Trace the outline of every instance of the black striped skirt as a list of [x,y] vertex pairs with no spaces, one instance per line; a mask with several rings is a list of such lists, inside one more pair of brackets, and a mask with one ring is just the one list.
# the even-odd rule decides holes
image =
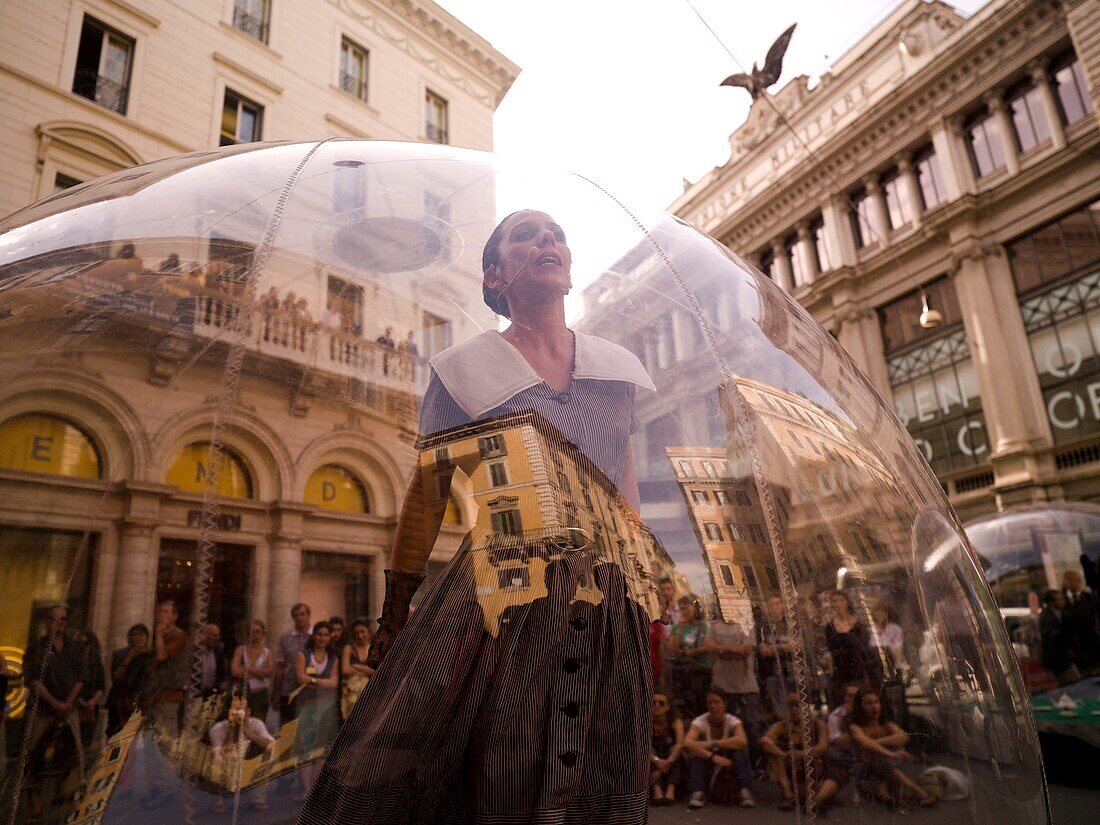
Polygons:
[[615,563],[594,564],[590,553],[580,550],[526,566],[533,583],[514,568],[500,573],[500,582],[513,594],[534,593],[498,610],[506,593],[487,594],[484,565],[468,545],[459,551],[429,590],[343,726],[300,815],[299,823],[393,823],[403,825],[549,823],[646,823],[647,817],[651,679],[648,615],[628,594],[627,584]]

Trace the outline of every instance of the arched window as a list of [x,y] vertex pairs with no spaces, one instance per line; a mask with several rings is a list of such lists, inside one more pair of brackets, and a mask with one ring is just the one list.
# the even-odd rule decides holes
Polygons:
[[334,464],[328,464],[322,466],[313,472],[306,483],[304,498],[306,502],[325,509],[347,512],[370,513],[369,497],[365,487],[351,471],[344,467]]
[[[211,456],[212,444],[206,441],[190,443],[181,449],[173,459],[168,468],[166,483],[177,486],[181,491],[200,493],[205,492],[207,481],[213,477]],[[224,448],[221,452],[222,462],[217,477],[217,494],[228,498],[251,499],[253,491],[251,477],[242,460],[230,450]]]
[[66,476],[97,479],[102,477],[102,461],[93,440],[80,428],[66,419],[46,414],[23,414],[11,418],[0,424],[0,467]]

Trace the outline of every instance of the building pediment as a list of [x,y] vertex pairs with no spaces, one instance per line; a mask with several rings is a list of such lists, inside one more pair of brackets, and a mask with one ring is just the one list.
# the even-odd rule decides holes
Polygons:
[[39,139],[38,163],[43,162],[51,145],[56,144],[62,145],[69,149],[122,169],[138,165],[144,162],[135,150],[117,137],[94,125],[77,121],[58,120],[41,123],[35,128]]
[[809,76],[800,75],[789,82],[774,95],[765,91],[753,104],[744,123],[730,135],[731,163],[763,142],[778,129],[783,128],[783,122],[800,109],[811,93],[809,89]]

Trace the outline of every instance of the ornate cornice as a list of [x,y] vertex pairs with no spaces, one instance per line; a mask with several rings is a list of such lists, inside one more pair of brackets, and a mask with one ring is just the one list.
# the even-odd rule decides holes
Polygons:
[[[914,136],[928,132],[930,115],[939,120],[946,111],[948,121],[981,99],[984,93],[1000,84],[1068,34],[1064,20],[1049,3],[1019,0],[969,29],[965,25],[928,65],[906,80],[864,116],[813,151],[819,163],[804,163],[801,169],[781,180],[786,186],[767,186],[758,197],[738,205],[731,181],[745,172],[748,161],[725,168],[698,192],[681,199],[677,211],[709,233],[731,238],[736,248],[749,250],[767,242],[778,226],[786,227],[792,220],[809,216],[830,196],[858,182],[869,171],[867,162],[884,163],[911,144]],[[713,202],[729,214],[707,217],[704,208]],[[753,157],[752,163],[766,163],[766,147]],[[1004,59],[1009,50],[1017,59]],[[830,86],[839,85],[839,77]]]
[[[521,69],[483,39],[434,3],[421,0],[375,0],[369,3],[358,0],[328,0],[335,6],[387,41],[487,106],[495,109],[518,76]],[[373,12],[373,7],[382,10],[426,39],[440,46],[454,59],[475,70],[491,89],[461,73],[453,71],[440,57],[424,50],[408,32],[393,25],[394,21]]]

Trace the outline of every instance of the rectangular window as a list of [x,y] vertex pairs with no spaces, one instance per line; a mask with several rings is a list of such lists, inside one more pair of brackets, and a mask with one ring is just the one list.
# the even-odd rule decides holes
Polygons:
[[723,585],[729,587],[735,586],[735,583],[731,567],[727,564],[723,563],[719,565],[719,569]]
[[758,585],[754,571],[751,565],[741,565],[742,575],[746,586],[750,588],[757,588]]
[[762,527],[759,523],[750,523],[747,525],[749,532],[750,540],[755,543],[762,544],[766,542],[765,536]]
[[710,502],[709,496],[707,492],[703,490],[692,490],[691,493],[694,504],[709,504]]
[[823,219],[819,218],[811,223],[810,231],[818,261],[818,267],[820,272],[826,272],[832,269],[834,265],[833,260],[829,247],[827,235]]
[[270,8],[270,0],[234,0],[233,21],[234,28],[266,44],[268,40],[268,35]]
[[221,123],[220,145],[225,146],[258,141],[261,137],[263,107],[226,88]]
[[110,28],[91,17],[85,16],[83,21],[72,88],[73,93],[86,98],[120,114],[126,114],[128,93],[134,48],[134,40]]
[[1053,73],[1054,82],[1062,117],[1066,126],[1075,123],[1093,111],[1093,101],[1089,95],[1081,64],[1075,55],[1056,63]]
[[779,583],[777,578],[775,569],[770,566],[765,566],[764,569],[769,586],[774,589],[779,589]]
[[716,523],[704,523],[704,528],[707,539],[711,541],[722,541],[722,534],[720,528]]
[[1100,201],[1096,201],[1034,231],[1029,235],[1007,245],[1010,263],[1019,293],[1028,292],[1019,303],[1055,445],[1100,436],[1100,419],[1097,389],[1100,384],[1100,350],[1097,333],[1100,328]]
[[508,484],[506,465],[503,463],[491,463],[489,467],[492,486],[503,486]]
[[53,192],[54,194],[79,185],[81,181],[65,174],[61,173],[56,173]]
[[570,492],[571,488],[568,476],[563,472],[565,471],[559,469],[557,472],[558,487],[564,491]]
[[897,230],[910,222],[909,209],[901,191],[902,181],[898,174],[885,179],[882,183],[882,188],[886,204],[888,217],[891,229]]
[[717,477],[717,472],[713,463],[714,462],[703,460],[702,465],[704,471],[707,476],[713,478]]
[[723,490],[716,490],[714,494],[717,504],[722,505],[727,505],[731,504],[731,499],[729,493]]
[[528,588],[530,585],[530,569],[526,565],[510,568],[498,569],[498,584],[501,589],[516,588]]
[[493,435],[489,436],[478,438],[478,445],[481,458],[485,458],[506,455],[506,450],[504,440],[501,435]]
[[491,518],[492,528],[495,532],[513,535],[519,535],[522,531],[522,524],[520,511],[516,509],[511,509],[491,513]]
[[938,337],[963,322],[953,283],[945,277],[925,285],[923,292],[927,297],[929,304],[943,315],[943,324],[933,329],[926,329],[920,326],[919,320],[922,309],[922,290],[915,290],[879,308],[878,312],[886,354],[890,355],[908,346]]
[[449,467],[451,463],[449,452],[449,448],[446,446],[435,448],[434,452],[435,464],[438,467]]
[[425,97],[425,136],[428,141],[440,144],[448,144],[448,103],[445,99],[431,91],[427,89]]
[[751,506],[751,500],[747,492],[738,489],[735,493],[735,499],[738,506],[746,507]]
[[972,164],[976,175],[981,179],[1006,166],[1001,135],[994,115],[987,113],[969,124],[966,129],[966,138]]
[[1050,137],[1050,128],[1044,113],[1040,87],[1033,85],[1016,89],[1010,97],[1008,104],[1011,111],[1017,145],[1021,151],[1027,151]]
[[692,466],[690,461],[678,461],[677,463],[681,476],[690,477],[694,475]]
[[852,208],[849,213],[856,249],[862,249],[873,244],[875,240],[870,218],[871,198],[864,190],[859,190],[850,197]]
[[804,449],[804,445],[797,435],[793,431],[787,430],[788,434],[795,445],[800,449]]
[[931,146],[917,153],[914,160],[923,209],[929,211],[942,203],[945,199],[946,193],[937,156]]
[[368,87],[368,51],[346,38],[342,38],[340,72],[340,88],[344,91],[363,101],[367,101]]
[[739,525],[733,522],[727,522],[727,529],[730,535],[731,541],[740,542],[744,541],[743,531]]

